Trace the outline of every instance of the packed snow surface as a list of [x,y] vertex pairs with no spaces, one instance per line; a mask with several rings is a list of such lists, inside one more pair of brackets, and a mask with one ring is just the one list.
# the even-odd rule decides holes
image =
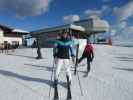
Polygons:
[[[86,69],[86,60],[83,60],[79,65],[78,70],[78,75],[73,75],[74,66],[72,63],[70,64],[72,72],[72,76],[73,78],[71,87],[73,100],[133,100],[133,48],[131,47],[120,47],[116,46],[98,45],[94,45],[95,56],[94,60],[91,64],[91,70],[87,78],[85,75]],[[49,48],[42,49],[42,51],[43,59],[37,60],[34,58],[38,55],[36,55],[36,49],[26,48],[28,49],[17,49],[15,52],[9,51],[9,54],[1,54],[0,52],[0,100],[53,100],[53,77],[51,81],[51,77],[54,64],[53,65],[52,49],[47,49]],[[59,86],[59,94],[60,100],[66,100],[67,89],[65,71],[63,68],[60,74],[58,88]],[[83,93],[83,95],[81,95],[80,87],[79,86],[78,76],[79,74],[79,76]],[[51,87],[50,97],[49,95],[50,87]]]

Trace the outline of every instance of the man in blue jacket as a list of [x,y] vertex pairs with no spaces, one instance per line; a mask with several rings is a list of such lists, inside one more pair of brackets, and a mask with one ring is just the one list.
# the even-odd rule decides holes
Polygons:
[[71,67],[69,61],[70,63],[70,57],[74,58],[75,57],[72,46],[73,44],[73,43],[69,38],[69,37],[68,33],[64,31],[61,35],[59,39],[56,41],[55,46],[53,52],[54,59],[55,58],[57,59],[56,66],[55,76],[54,80],[55,78],[55,83],[59,82],[58,81],[59,74],[63,66],[64,68],[65,66],[66,72],[67,77],[68,75],[69,81],[71,84],[71,79],[72,79],[70,67]]
[[66,70],[66,76],[67,78],[68,92],[69,90],[68,95],[69,93],[68,97],[71,98],[70,87],[69,87],[71,83],[72,75],[71,77],[71,72],[70,68],[71,68],[69,61],[70,63],[70,55],[73,59],[75,55],[74,54],[72,46],[73,45],[73,41],[70,40],[68,33],[64,31],[60,36],[59,40],[58,38],[55,44],[55,46],[53,50],[53,55],[56,60],[56,67],[54,81],[54,91],[55,89],[54,96],[54,100],[58,100],[59,96],[58,98],[58,91],[57,86],[58,82],[59,74],[63,66]]

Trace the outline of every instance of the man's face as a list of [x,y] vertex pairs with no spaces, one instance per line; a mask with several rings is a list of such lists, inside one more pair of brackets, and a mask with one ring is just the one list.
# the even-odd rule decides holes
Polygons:
[[63,37],[66,38],[67,38],[67,33],[63,33]]

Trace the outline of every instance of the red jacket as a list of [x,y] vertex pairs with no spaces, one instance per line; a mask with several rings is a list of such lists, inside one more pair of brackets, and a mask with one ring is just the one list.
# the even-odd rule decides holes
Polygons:
[[89,55],[93,53],[93,46],[91,44],[87,44],[85,47],[84,52],[86,55]]

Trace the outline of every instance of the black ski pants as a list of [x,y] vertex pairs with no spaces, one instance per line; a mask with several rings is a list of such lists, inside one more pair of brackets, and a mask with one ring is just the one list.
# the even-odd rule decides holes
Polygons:
[[91,71],[90,70],[90,68],[91,56],[88,56],[82,55],[78,61],[79,64],[83,59],[87,58],[87,72]]

